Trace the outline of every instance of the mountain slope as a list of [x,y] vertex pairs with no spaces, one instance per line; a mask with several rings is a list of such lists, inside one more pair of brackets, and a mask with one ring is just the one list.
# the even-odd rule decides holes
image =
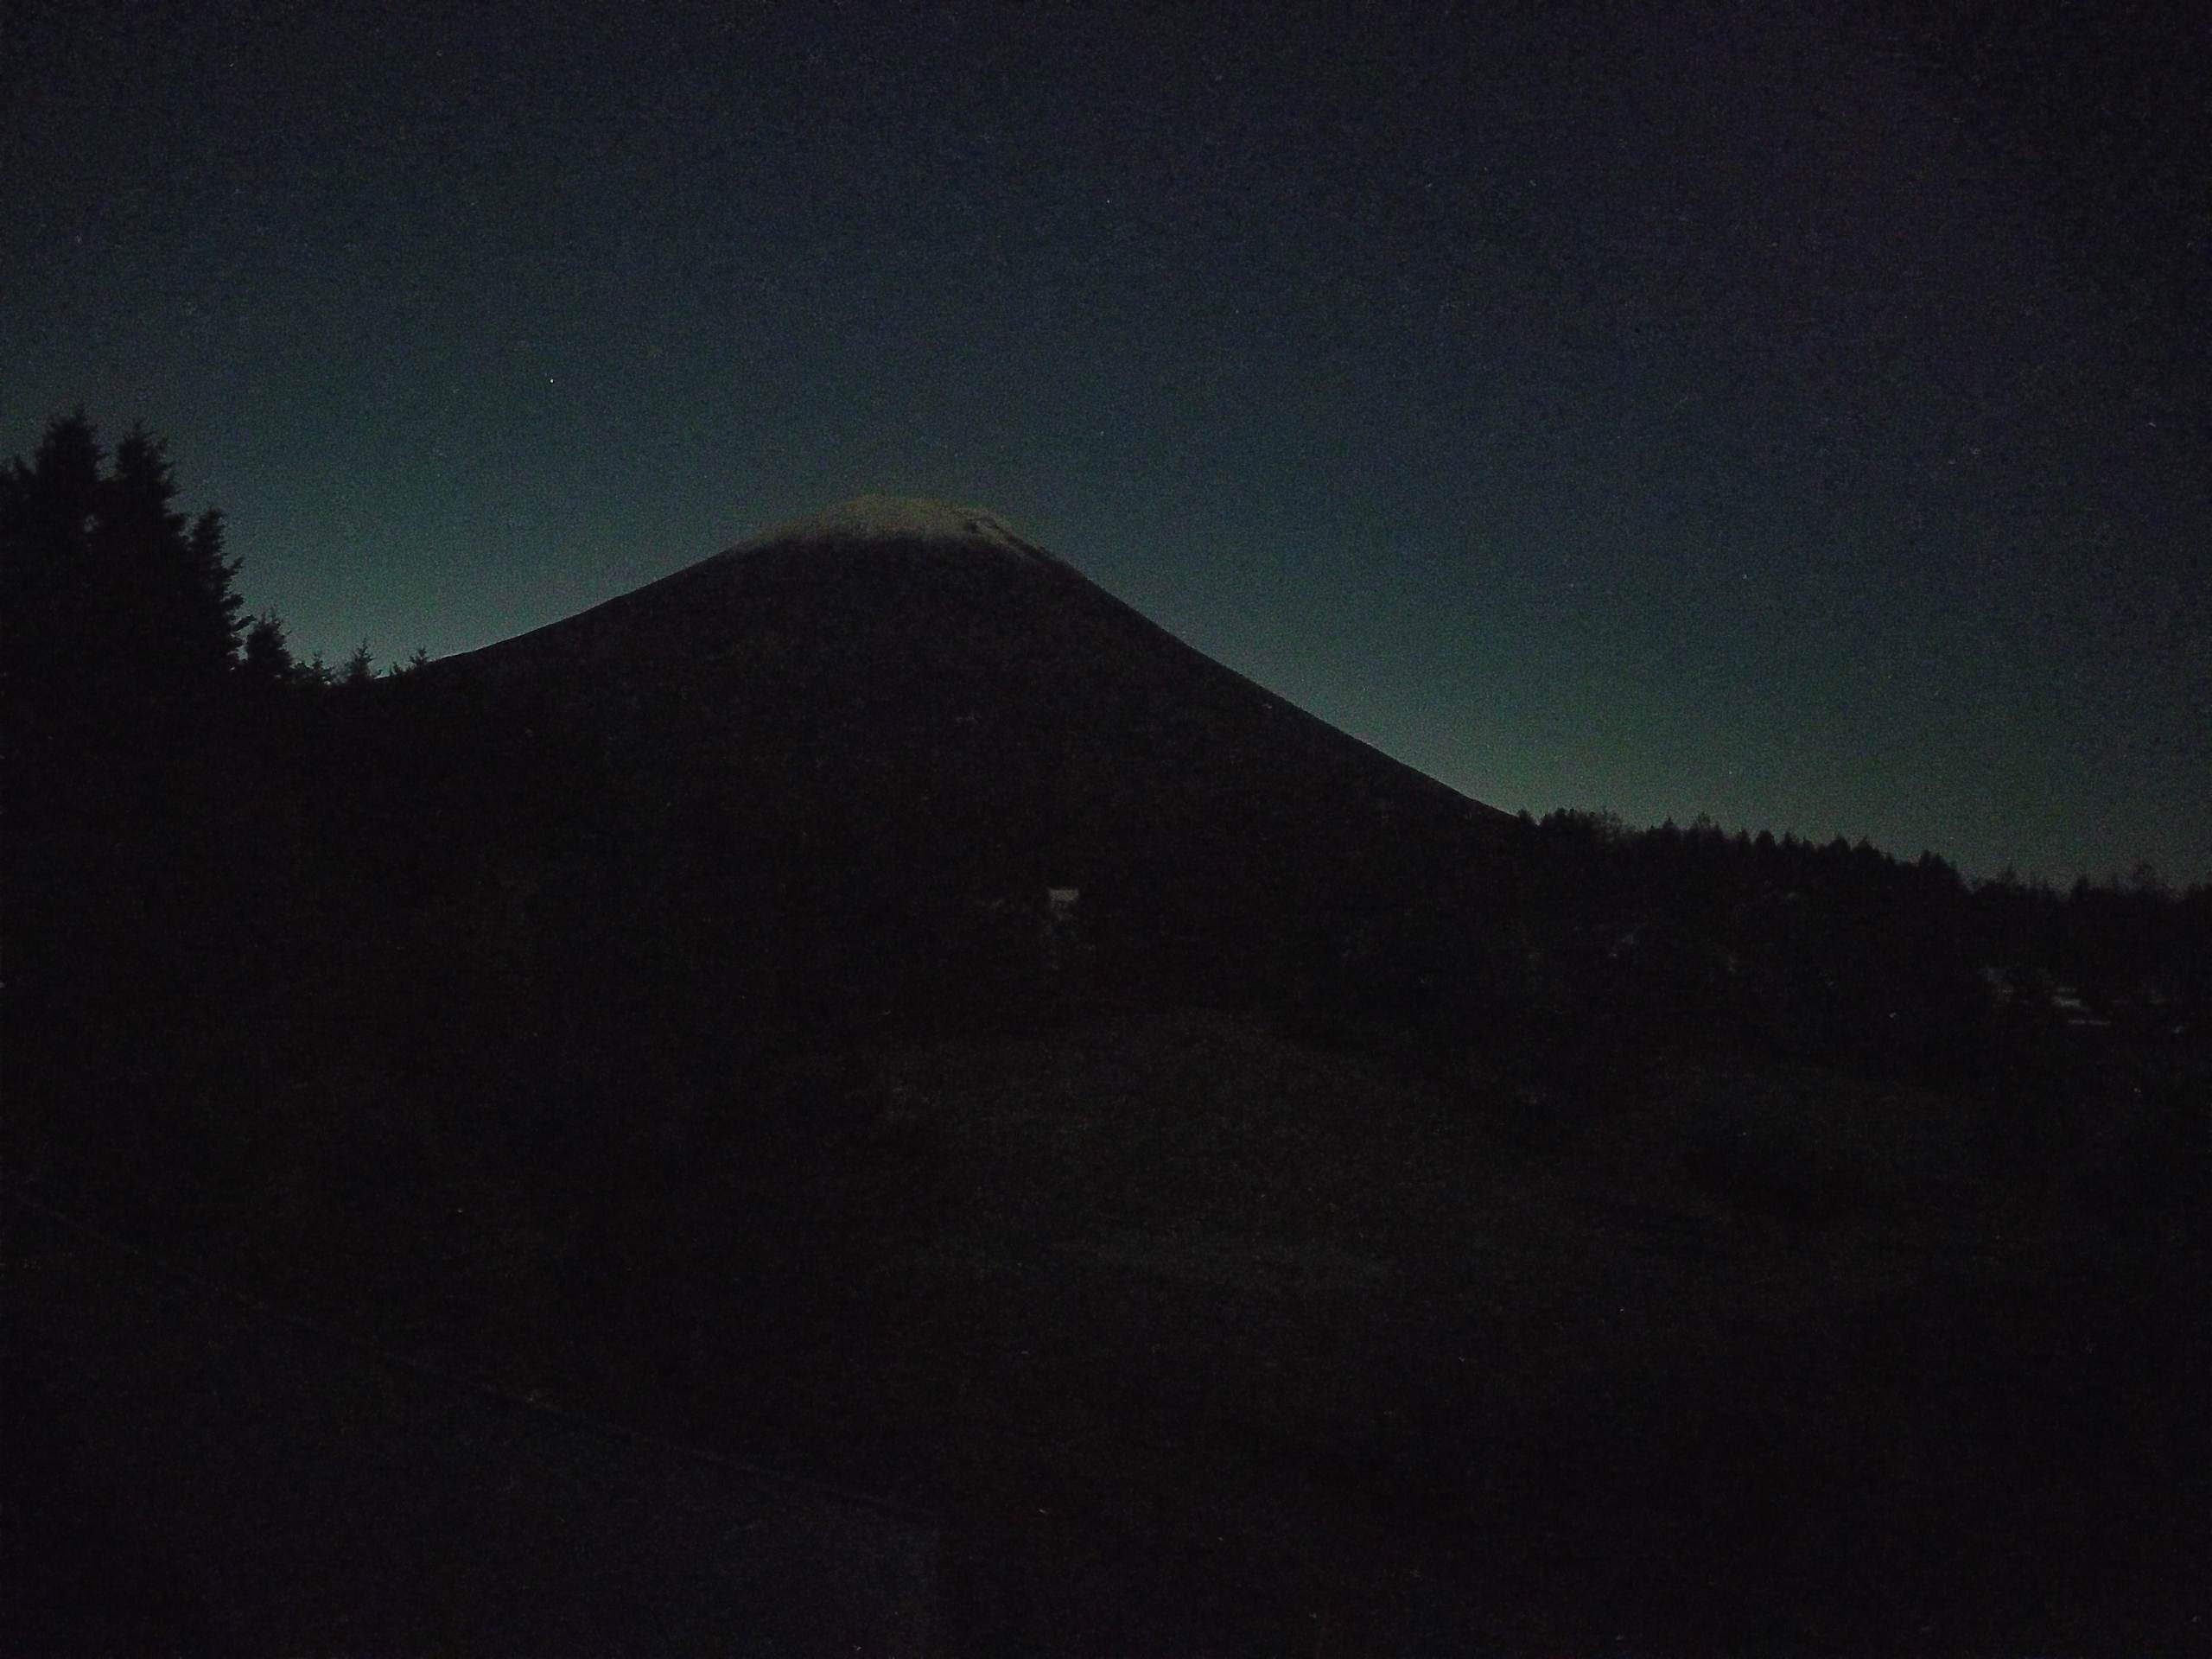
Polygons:
[[952,918],[1012,912],[1037,920],[1049,888],[1077,889],[1081,921],[1105,961],[1217,978],[1228,952],[1246,969],[1276,980],[1344,948],[1355,918],[1400,907],[1455,872],[1477,889],[1500,872],[1513,821],[1377,753],[1194,651],[986,512],[875,497],[760,537],[573,619],[433,666],[430,677],[525,723],[582,741],[614,787],[708,861],[749,870],[755,912],[772,874],[779,908],[817,931],[914,932],[917,950]]

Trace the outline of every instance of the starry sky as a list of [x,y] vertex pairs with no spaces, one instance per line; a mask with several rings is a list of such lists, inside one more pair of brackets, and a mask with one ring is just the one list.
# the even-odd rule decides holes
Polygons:
[[1573,805],[1854,839],[2064,880],[2151,862],[2176,883],[2212,880],[2212,25],[2186,8],[2063,4],[1183,5],[368,5],[16,2],[0,13],[0,454],[28,453],[48,416],[81,404],[112,437],[137,417],[168,436],[188,505],[226,508],[248,606],[277,609],[301,651],[451,653],[558,619],[825,504],[873,489],[985,504],[1205,652],[1440,779],[1508,810]]

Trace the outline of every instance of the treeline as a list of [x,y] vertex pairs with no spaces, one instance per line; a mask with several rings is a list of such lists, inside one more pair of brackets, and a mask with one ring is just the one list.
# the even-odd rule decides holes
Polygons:
[[188,1210],[198,1193],[375,1189],[385,1219],[559,1166],[606,1184],[620,1156],[653,1133],[639,1107],[728,1096],[766,1044],[811,1040],[805,966],[816,918],[775,855],[620,777],[619,761],[537,710],[414,659],[379,672],[365,647],[338,665],[296,659],[274,613],[248,619],[216,511],[188,517],[162,443],[136,429],[108,452],[86,419],[54,421],[31,456],[0,468],[0,764],[4,764],[5,1046],[9,1154],[18,1176],[48,1165],[91,1171],[119,1203]]
[[2127,882],[2080,882],[2065,891],[2008,876],[1972,882],[1933,853],[1903,860],[1861,842],[1725,830],[1709,820],[1635,830],[1605,810],[1565,810],[1522,818],[1515,844],[1474,877],[1361,908],[1334,922],[1294,1004],[1297,1029],[1326,1040],[1361,1040],[1361,1033],[1403,1033],[1433,1067],[1485,1089],[1600,1102],[1625,1098],[1652,1056],[1674,1049],[1794,1060],[2009,1100],[2119,1084],[2182,1096],[2197,1088],[2212,1056],[2212,887],[2175,891],[2145,870]]
[[333,898],[359,769],[357,746],[335,735],[354,726],[377,672],[365,646],[339,668],[294,659],[277,616],[245,617],[219,510],[187,516],[163,443],[135,428],[108,450],[80,413],[51,422],[33,454],[0,468],[0,756],[5,762],[5,1030],[12,1150],[24,1157],[64,1127],[80,1138],[174,1145],[166,1131],[237,1095],[243,1081],[281,1070],[275,1055],[361,913]]
[[[205,729],[223,700],[276,688],[312,690],[362,684],[378,677],[373,658],[365,643],[337,665],[294,659],[283,620],[271,611],[250,619],[233,585],[240,567],[226,556],[225,515],[217,508],[188,517],[176,507],[179,491],[163,442],[136,426],[109,453],[82,412],[52,421],[29,460],[14,459],[0,474],[0,631],[13,754],[34,760],[50,741],[90,741],[108,749],[180,730]],[[427,659],[423,651],[385,671],[394,676]]]
[[1666,1048],[1700,1047],[1807,1060],[1852,1071],[1977,1088],[2073,1070],[2101,1046],[2200,1054],[2212,1049],[2212,886],[2174,891],[2145,870],[2129,882],[2078,883],[2067,892],[2010,877],[1972,882],[1932,852],[1904,860],[1860,842],[1724,830],[1709,820],[1632,830],[1611,812],[1573,810],[1522,818],[1516,853],[1446,899],[1363,917],[1330,940],[1326,964],[1302,1000],[1313,1028],[1368,1025],[1409,1030],[1435,1054],[1489,1053],[1541,1072],[1605,1072]]
[[1540,848],[1546,900],[1586,942],[1605,937],[1605,955],[1643,976],[1672,980],[1685,1001],[1729,1003],[1783,1027],[1827,1023],[1879,1048],[1885,1039],[1940,1047],[1965,1021],[2054,1021],[2146,1040],[2203,1040],[2212,1006],[2212,884],[2176,891],[2145,865],[2128,881],[2080,880],[2065,891],[2012,874],[1972,882],[1932,851],[1909,861],[1840,836],[1826,842],[1724,830],[1709,820],[1632,830],[1609,812],[1560,811],[1526,823]]

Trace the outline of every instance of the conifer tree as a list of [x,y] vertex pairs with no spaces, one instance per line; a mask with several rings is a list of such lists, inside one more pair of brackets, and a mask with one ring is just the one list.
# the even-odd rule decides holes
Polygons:
[[291,683],[299,671],[289,649],[283,623],[273,611],[264,611],[245,629],[238,667],[243,682],[255,689],[280,689]]
[[16,757],[50,742],[128,744],[173,728],[178,721],[208,718],[207,700],[219,691],[238,657],[240,600],[231,587],[238,566],[225,556],[223,517],[213,508],[190,520],[175,506],[178,491],[163,443],[138,426],[124,436],[108,465],[92,423],[80,412],[53,420],[29,463],[16,459],[0,477],[0,646],[4,649],[5,721]]

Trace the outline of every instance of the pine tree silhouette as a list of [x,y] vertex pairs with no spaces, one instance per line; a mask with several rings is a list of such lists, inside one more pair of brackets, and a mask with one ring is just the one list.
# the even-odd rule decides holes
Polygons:
[[0,477],[0,614],[4,614],[6,720],[11,758],[33,763],[68,748],[130,747],[172,739],[180,722],[207,721],[238,657],[240,601],[231,587],[238,566],[225,556],[223,517],[213,508],[190,519],[175,507],[178,490],[163,442],[136,426],[119,442],[108,466],[92,423],[80,412],[52,421],[29,463],[16,459]]

